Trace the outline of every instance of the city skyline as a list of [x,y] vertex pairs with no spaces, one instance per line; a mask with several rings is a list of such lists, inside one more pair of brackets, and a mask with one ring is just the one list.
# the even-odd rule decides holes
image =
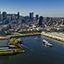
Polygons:
[[64,1],[62,0],[0,0],[0,11],[2,12],[6,11],[8,13],[12,13],[10,14],[15,13],[16,15],[17,11],[18,13],[19,11],[22,16],[26,16],[29,15],[30,12],[34,12],[34,15],[38,15],[37,14],[41,16],[48,17],[64,17],[64,8],[63,10],[64,4],[63,3]]

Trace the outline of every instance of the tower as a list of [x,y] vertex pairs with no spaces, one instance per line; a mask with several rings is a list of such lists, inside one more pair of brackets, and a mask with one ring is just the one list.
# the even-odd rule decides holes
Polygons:
[[64,25],[64,19],[62,19],[62,25]]
[[36,15],[36,22],[38,19],[38,15]]
[[4,21],[7,17],[7,13],[5,12],[2,13],[3,19]]
[[19,20],[19,16],[20,16],[18,11],[18,18]]
[[39,23],[37,24],[42,25],[43,17],[41,16],[40,15],[39,22]]
[[34,12],[30,13],[29,17],[30,15],[30,21],[33,21],[33,17],[34,13],[32,13]]
[[0,22],[1,20],[1,10],[0,12]]
[[49,17],[46,17],[46,22],[47,22],[51,19]]

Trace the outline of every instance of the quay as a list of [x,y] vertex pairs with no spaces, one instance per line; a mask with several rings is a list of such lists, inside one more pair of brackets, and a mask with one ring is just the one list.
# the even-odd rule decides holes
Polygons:
[[[44,36],[54,39],[60,41],[64,42],[64,37],[59,36],[49,33],[42,32],[41,35]],[[58,33],[58,35],[59,35],[59,34]]]

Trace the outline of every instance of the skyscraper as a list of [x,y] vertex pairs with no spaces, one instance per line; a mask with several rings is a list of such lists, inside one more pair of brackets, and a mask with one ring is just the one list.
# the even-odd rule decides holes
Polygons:
[[42,25],[43,17],[41,16],[40,15],[39,22],[39,23],[37,24]]
[[13,20],[11,15],[11,22]]
[[12,20],[15,20],[16,19],[14,13],[12,16]]
[[7,13],[5,12],[2,13],[3,19],[4,21],[7,17]]
[[46,18],[47,23],[50,19],[49,17],[46,17]]
[[34,13],[32,13],[34,12],[30,13],[30,21],[33,21],[33,17]]
[[36,15],[36,22],[38,19],[38,15]]
[[62,19],[62,25],[64,25],[64,19]]
[[31,12],[30,14],[30,22],[31,20]]
[[0,22],[1,20],[1,10],[0,12]]
[[19,20],[19,16],[20,16],[18,11],[18,18]]

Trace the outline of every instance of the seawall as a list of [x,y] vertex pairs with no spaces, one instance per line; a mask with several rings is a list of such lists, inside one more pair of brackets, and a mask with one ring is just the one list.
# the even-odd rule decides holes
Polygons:
[[34,36],[41,35],[41,33],[38,33],[34,34],[21,34],[16,36],[12,36],[9,38],[16,38],[23,37]]

